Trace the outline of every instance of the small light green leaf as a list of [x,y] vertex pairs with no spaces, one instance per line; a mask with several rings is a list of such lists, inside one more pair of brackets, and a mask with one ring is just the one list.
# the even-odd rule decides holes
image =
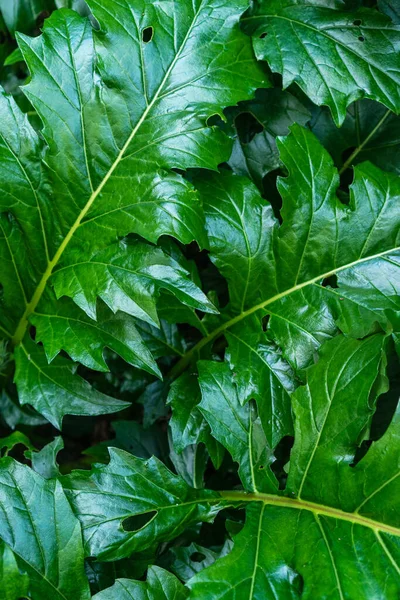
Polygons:
[[62,437],[58,436],[53,441],[46,445],[38,452],[32,452],[31,455],[32,466],[33,470],[40,474],[43,478],[48,479],[57,478],[60,474],[59,467],[57,461],[57,455],[64,447],[64,443]]

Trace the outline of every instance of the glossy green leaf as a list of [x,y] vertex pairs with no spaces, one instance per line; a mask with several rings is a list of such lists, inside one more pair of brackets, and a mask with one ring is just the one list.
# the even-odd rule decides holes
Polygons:
[[21,405],[30,404],[56,427],[60,430],[64,414],[85,415],[96,415],[119,411],[127,407],[129,403],[112,398],[92,388],[87,381],[75,374],[78,365],[62,357],[56,357],[49,365],[42,347],[35,344],[28,336],[25,341],[20,344],[16,352],[17,367],[15,377],[19,392],[19,398]]
[[62,480],[74,511],[82,525],[87,556],[95,556],[104,560],[113,560],[127,556],[138,549],[145,550],[157,541],[166,541],[176,536],[192,523],[200,521],[211,521],[218,511],[220,502],[219,494],[208,491],[197,491],[190,487],[179,477],[171,473],[161,462],[154,458],[147,460],[136,458],[121,450],[110,449],[110,464],[95,466],[91,472],[76,472]]
[[0,592],[2,600],[18,600],[23,597],[28,595],[29,582],[29,578],[26,573],[22,573],[19,569],[15,556],[9,547],[1,541],[0,546]]
[[246,490],[253,492],[260,491],[273,491],[277,489],[277,482],[269,467],[273,459],[273,454],[267,443],[261,423],[254,405],[249,403],[241,407],[235,387],[233,383],[230,370],[227,364],[202,361],[199,365],[199,381],[202,394],[202,398],[199,408],[210,426],[213,436],[226,447],[235,461],[239,463],[239,473],[242,483]]
[[170,424],[172,440],[174,448],[179,455],[189,446],[201,443],[205,445],[216,468],[220,466],[223,456],[219,445],[210,433],[209,426],[203,417],[199,406],[201,399],[201,393],[197,377],[189,373],[185,373],[171,385],[170,391],[167,400],[168,405],[171,407],[172,413]]
[[74,516],[60,484],[54,480],[47,481],[26,466],[21,465],[10,458],[3,458],[0,464],[0,510],[2,517],[0,521],[0,537],[12,550],[29,576],[32,600],[41,600],[46,597],[63,600],[89,600],[90,596],[88,584],[83,570],[83,551],[80,524]]
[[183,600],[188,597],[188,592],[180,582],[171,574],[158,567],[151,567],[148,572],[147,581],[145,582],[132,581],[127,579],[119,579],[112,587],[105,590],[94,596],[94,600]]
[[170,568],[179,579],[185,582],[192,578],[197,573],[214,563],[216,559],[221,557],[228,553],[231,548],[231,541],[228,539],[219,553],[203,546],[193,543],[185,547],[178,547],[171,549],[175,558]]
[[57,455],[64,447],[64,443],[62,437],[58,436],[51,442],[45,446],[38,452],[32,452],[31,454],[32,468],[44,478],[48,479],[57,478],[60,474],[59,467],[57,461]]
[[[385,337],[377,335],[363,341],[351,340],[341,335],[324,345],[319,362],[308,373],[307,384],[294,394],[295,444],[291,455],[288,483],[284,495],[227,493],[226,498],[248,504],[246,524],[236,539],[232,552],[195,576],[189,583],[192,598],[207,600],[227,599],[319,598],[344,599],[395,598],[399,593],[400,534],[397,505],[399,465],[398,461],[399,421],[398,413],[383,438],[374,444],[363,458],[354,466],[355,453],[374,411],[374,398],[385,388],[381,373],[384,356]],[[246,459],[251,466],[251,445]]]
[[[301,125],[306,125],[311,116],[309,112],[297,98],[288,92],[284,92],[275,88],[266,90],[262,89],[257,90],[255,99],[246,102],[242,102],[236,107],[230,108],[227,112],[227,118],[235,124],[236,134],[232,154],[228,163],[234,173],[245,176],[253,180],[258,187],[262,190],[262,182],[265,175],[281,166],[276,140],[278,136],[288,135],[290,126],[295,122]],[[248,132],[246,127],[242,133],[240,123],[248,114],[257,120],[262,130],[253,134]]]
[[[27,329],[33,321],[50,360],[61,350],[90,368],[105,368],[101,350],[106,344],[134,365],[157,373],[157,368],[139,339],[120,322],[97,326],[82,318],[72,328],[70,315],[62,332],[60,304],[47,305],[53,286],[57,296],[70,296],[94,322],[97,318],[96,301],[100,296],[113,312],[120,310],[159,326],[155,305],[159,289],[167,289],[192,309],[215,313],[215,309],[178,264],[153,246],[137,239],[120,242],[123,237],[133,233],[155,244],[161,235],[170,235],[187,244],[195,239],[200,246],[206,245],[202,207],[194,187],[175,170],[195,167],[214,168],[229,157],[231,142],[219,129],[208,125],[209,117],[221,113],[225,106],[250,97],[258,86],[268,85],[265,74],[253,58],[251,42],[239,28],[239,18],[246,6],[245,0],[217,4],[210,1],[161,3],[108,0],[106,4],[93,0],[88,3],[99,28],[69,9],[55,11],[44,25],[43,34],[33,39],[19,33],[18,43],[31,75],[29,84],[22,89],[44,124],[39,137],[10,96],[0,95],[0,156],[3,166],[0,176],[0,258],[4,267],[1,274],[2,296],[1,332],[16,347],[17,381],[22,404],[27,402],[27,387],[35,386],[29,402],[58,423],[64,414],[94,414],[84,402],[77,408],[79,379],[65,387],[61,367],[53,370],[53,381],[26,368]],[[87,396],[103,407],[98,412],[112,412],[119,403],[105,401],[93,390]],[[62,402],[52,407],[55,387],[63,389]],[[54,361],[47,369],[41,361],[40,371],[53,369]],[[147,40],[145,30],[153,32]],[[70,372],[75,368],[63,363]]]
[[[278,188],[283,202],[280,225],[271,207],[248,180],[225,173],[203,177],[196,182],[204,201],[212,260],[228,281],[230,302],[223,312],[218,325],[181,359],[174,373],[183,369],[199,350],[221,335],[226,334],[229,344],[237,344],[232,353],[231,367],[244,390],[239,392],[244,400],[262,394],[264,406],[273,406],[276,395],[291,392],[296,384],[287,362],[297,371],[310,364],[321,343],[337,333],[337,324],[350,335],[363,336],[373,330],[377,322],[384,328],[391,328],[392,311],[398,313],[398,286],[399,214],[397,208],[400,190],[398,177],[384,172],[367,162],[356,168],[348,205],[340,202],[336,194],[339,177],[330,157],[310,132],[295,125],[290,136],[279,141],[281,159],[287,168],[290,176],[278,179]],[[265,334],[260,326],[264,315],[270,315]],[[271,370],[271,382],[265,377]],[[271,340],[275,345],[268,349]],[[285,402],[279,401],[281,409]]]
[[257,0],[244,16],[242,21],[244,29],[253,36],[255,52],[259,60],[267,60],[272,70],[282,75],[284,89],[295,81],[316,105],[328,105],[338,126],[343,122],[347,106],[352,102],[363,97],[377,100],[395,112],[400,112],[399,84],[400,78],[398,59],[400,48],[400,28],[386,16],[374,10],[363,9],[353,12],[344,11],[342,3],[337,0],[312,2],[308,0]]

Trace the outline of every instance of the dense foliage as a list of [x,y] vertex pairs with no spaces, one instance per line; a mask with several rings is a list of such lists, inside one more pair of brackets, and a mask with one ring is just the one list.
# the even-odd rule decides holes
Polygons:
[[400,2],[390,0],[151,0],[0,0],[0,522],[0,599],[5,600],[295,600],[397,600],[400,596],[400,366]]

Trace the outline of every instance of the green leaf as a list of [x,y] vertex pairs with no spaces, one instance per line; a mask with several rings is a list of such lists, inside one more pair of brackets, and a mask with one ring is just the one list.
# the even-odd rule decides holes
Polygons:
[[0,413],[1,417],[4,421],[11,429],[15,429],[17,425],[22,424],[22,425],[35,426],[42,425],[46,423],[45,419],[28,406],[22,408],[17,403],[13,402],[3,389],[0,396]]
[[[248,505],[245,526],[236,539],[232,552],[195,576],[188,584],[191,589],[190,598],[235,600],[312,597],[337,599],[350,598],[394,598],[399,594],[400,532],[397,506],[399,479],[398,447],[400,421],[398,411],[383,438],[372,445],[365,456],[354,466],[355,453],[374,411],[374,399],[383,389],[381,372],[384,359],[385,336],[377,335],[358,341],[339,336],[324,345],[319,362],[308,371],[307,385],[294,393],[295,442],[290,461],[288,484],[283,495],[267,494],[223,493],[227,499]],[[251,464],[251,446],[246,461]],[[232,586],[232,569],[237,575]]]
[[[132,233],[154,244],[162,235],[170,235],[186,244],[195,239],[200,246],[207,244],[202,206],[194,187],[175,171],[195,167],[214,168],[229,157],[231,142],[218,128],[207,125],[210,117],[221,113],[224,107],[250,97],[258,86],[268,85],[263,71],[253,58],[251,42],[239,29],[239,18],[247,3],[243,0],[215,5],[214,1],[160,3],[109,0],[106,5],[93,0],[88,3],[99,28],[69,9],[56,10],[44,24],[43,34],[33,39],[19,33],[17,41],[30,72],[30,82],[22,89],[44,124],[39,137],[10,96],[0,94],[0,156],[3,167],[0,174],[0,257],[2,264],[1,332],[16,347],[17,375],[16,380],[23,403],[27,401],[28,377],[38,382],[39,376],[26,367],[26,354],[20,344],[30,344],[26,333],[34,320],[49,359],[62,349],[87,366],[105,368],[101,355],[103,345],[111,345],[109,332],[82,319],[77,339],[68,319],[63,333],[57,301],[49,314],[44,308],[54,286],[57,297],[69,295],[93,321],[97,319],[96,300],[100,296],[113,312],[121,310],[159,326],[155,303],[160,287],[168,290],[192,309],[215,312],[215,308],[189,279],[185,270],[153,246],[135,238],[127,242],[120,240]],[[40,376],[41,394],[37,383],[30,401],[58,424],[66,413],[96,414],[115,411],[116,401],[105,402],[93,390],[89,394],[102,409],[76,408],[80,380],[65,386],[55,361],[47,368],[39,358],[41,371],[57,367],[58,379]],[[118,323],[118,351],[134,365],[157,371],[138,339],[128,342]],[[61,405],[49,406],[54,400],[54,387],[63,388]],[[91,344],[91,351],[84,348],[83,338]],[[75,368],[63,362],[65,372]],[[146,30],[153,33],[147,41]]]
[[167,404],[171,405],[172,415],[170,422],[171,434],[174,448],[179,455],[189,446],[203,443],[206,447],[215,467],[219,468],[222,462],[223,454],[218,444],[212,436],[208,425],[199,409],[199,404],[201,400],[201,396],[199,384],[196,377],[190,373],[185,373],[171,385],[170,391],[167,400]]
[[23,433],[19,431],[16,431],[6,437],[0,439],[0,451],[1,455],[7,456],[10,451],[16,446],[22,444],[25,448],[34,452],[35,448],[32,444],[27,436]]
[[345,117],[347,107],[354,101],[364,97],[379,101],[396,113],[400,112],[399,86],[400,78],[398,59],[400,48],[400,28],[387,17],[374,10],[363,9],[353,12],[344,11],[341,2],[327,0],[315,3],[308,0],[283,1],[279,0],[257,0],[241,20],[245,31],[253,36],[256,55],[259,60],[267,60],[272,71],[282,74],[284,89],[295,81],[316,105],[329,105],[336,124],[340,126]]
[[252,402],[241,407],[235,387],[231,379],[231,373],[228,364],[202,361],[199,365],[199,379],[202,395],[202,399],[199,408],[209,424],[214,437],[227,448],[235,461],[239,463],[239,475],[246,490],[254,492],[259,491],[276,491],[278,482],[269,467],[274,459],[272,452],[268,446],[262,426],[256,410]]
[[19,48],[15,48],[9,55],[4,62],[4,66],[10,66],[15,64],[24,60],[21,52]]
[[48,479],[57,478],[60,474],[59,467],[57,461],[57,455],[64,447],[64,443],[62,437],[58,436],[51,442],[45,446],[38,452],[32,452],[30,456],[31,458],[33,470],[40,474],[43,478]]
[[378,0],[378,7],[380,11],[386,14],[391,18],[393,22],[398,23],[400,22],[400,4],[399,0]]
[[[236,125],[236,134],[232,154],[228,163],[234,173],[250,178],[262,191],[262,180],[265,175],[281,166],[276,140],[278,136],[288,135],[290,126],[295,122],[301,125],[306,125],[312,115],[296,97],[289,93],[275,88],[273,89],[258,89],[254,100],[239,103],[238,107],[231,108],[226,111],[228,119]],[[239,120],[248,114],[254,117],[262,127],[262,131],[256,133],[250,137],[247,132],[241,133]]]
[[27,337],[25,341],[21,343],[16,351],[17,368],[15,378],[19,392],[19,397],[21,405],[30,404],[56,427],[60,430],[64,414],[87,415],[99,415],[118,411],[128,407],[129,403],[114,399],[94,389],[80,376],[74,375],[78,366],[62,357],[57,357],[49,364],[42,348]]
[[103,350],[106,346],[120,355],[127,362],[132,365],[143,369],[161,378],[161,374],[153,357],[138,332],[133,318],[122,312],[115,314],[103,304],[98,307],[97,321],[90,319],[71,302],[64,298],[59,302],[41,302],[40,308],[32,316],[31,322],[36,328],[36,342],[43,342],[47,359],[50,363],[62,350],[66,351],[73,360],[97,371],[109,371],[103,355]]
[[117,580],[113,586],[95,595],[93,600],[183,600],[188,597],[188,592],[180,582],[172,575],[166,571],[158,567],[151,567],[148,572],[146,583],[124,579]]
[[[146,321],[152,325],[159,326],[156,308],[156,301],[159,289],[163,288],[171,292],[183,303],[192,308],[209,312],[216,312],[216,310],[206,297],[187,277],[187,272],[160,250],[142,243],[120,244],[119,249],[114,245],[96,254],[89,260],[85,255],[80,261],[56,272],[52,280],[57,296],[70,296],[92,319],[96,319],[96,300],[99,296],[114,312],[120,310]],[[94,283],[89,290],[86,283],[87,279]]]
[[[399,174],[400,128],[400,118],[385,107],[369,100],[362,100],[351,105],[346,113],[346,117],[340,130],[337,129],[328,110],[323,107],[316,110],[310,125],[312,130],[331,154],[337,167],[343,172],[347,168],[363,161],[368,160],[382,169]],[[344,160],[347,153],[348,157]]]
[[223,547],[219,553],[203,546],[193,543],[185,547],[176,547],[171,550],[174,556],[174,561],[171,566],[171,569],[178,578],[185,582],[192,578],[197,573],[214,563],[216,559],[227,554],[230,549],[231,543],[229,539],[228,541]]
[[30,32],[39,25],[37,20],[43,12],[45,16],[49,16],[49,12],[55,8],[54,4],[54,0],[13,0],[13,2],[9,2],[8,0],[0,0],[0,10],[9,31],[13,34],[18,31]]
[[192,523],[203,521],[211,521],[219,509],[220,499],[218,493],[207,491],[197,491],[190,487],[179,477],[173,474],[159,461],[155,458],[147,460],[136,458],[122,450],[110,449],[110,464],[93,466],[92,472],[75,472],[62,480],[64,488],[83,529],[86,555],[109,561],[123,558],[138,550],[142,551],[154,544],[155,540],[159,541],[167,541],[186,529]]
[[88,584],[83,570],[83,552],[80,526],[69,505],[59,482],[54,480],[47,481],[27,467],[18,463],[10,458],[3,458],[0,463],[0,511],[2,515],[0,522],[0,537],[12,550],[29,576],[32,599],[53,598],[65,600],[89,600],[90,596]]
[[21,573],[19,569],[14,555],[10,548],[5,544],[1,542],[0,545],[0,592],[2,600],[17,600],[28,595],[29,582],[29,578],[26,573]]
[[[271,391],[262,393],[264,406],[272,406],[276,390],[291,392],[296,383],[285,360],[298,372],[311,363],[321,343],[337,333],[337,324],[350,335],[361,337],[375,330],[377,321],[383,329],[391,329],[392,311],[399,311],[397,292],[399,251],[399,216],[397,199],[400,192],[398,177],[365,163],[356,168],[348,204],[343,204],[336,195],[339,179],[331,158],[310,132],[295,125],[290,135],[279,141],[281,159],[287,168],[290,176],[278,179],[278,189],[282,197],[281,226],[273,213],[272,207],[261,198],[256,188],[248,180],[225,173],[203,177],[195,181],[204,200],[212,260],[228,281],[230,302],[222,312],[220,322],[200,342],[185,355],[174,369],[173,374],[180,373],[200,350],[221,335],[236,336],[243,348],[240,354],[235,349],[231,355],[239,360],[231,363],[233,371],[245,385],[245,393],[239,392],[243,399],[260,395],[260,390],[271,386]],[[265,375],[261,382],[260,369],[252,366],[251,359],[256,366],[264,362],[265,374],[271,369],[273,386],[265,385]],[[257,348],[263,349],[269,340],[275,343],[270,360],[264,360]],[[265,335],[261,326],[264,315],[270,316]]]

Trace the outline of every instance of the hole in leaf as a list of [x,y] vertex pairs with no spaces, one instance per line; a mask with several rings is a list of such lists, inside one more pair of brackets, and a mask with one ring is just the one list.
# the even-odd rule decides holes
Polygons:
[[237,130],[240,141],[244,144],[251,142],[251,141],[257,133],[261,133],[264,129],[260,122],[249,112],[243,112],[236,117],[235,122],[235,126]]
[[142,30],[142,41],[147,44],[147,43],[151,42],[151,41],[153,37],[154,31],[153,27],[149,26]]
[[151,511],[149,512],[131,516],[124,520],[122,524],[124,531],[131,532],[139,531],[149,524],[157,515],[157,511]]
[[359,36],[358,39],[359,41],[364,42],[365,41],[365,37],[363,36]]
[[322,286],[325,287],[338,288],[337,276],[338,275],[334,274],[329,277],[325,278],[322,283]]
[[200,563],[206,559],[206,557],[203,553],[199,552],[195,552],[190,555],[190,560],[194,562]]
[[264,39],[268,34],[267,32],[263,32],[259,37],[260,39]]
[[260,465],[259,468],[259,470],[262,470],[266,467],[264,465]]
[[363,22],[359,19],[355,19],[357,20],[354,20],[353,25],[356,26],[360,26],[362,23]]

